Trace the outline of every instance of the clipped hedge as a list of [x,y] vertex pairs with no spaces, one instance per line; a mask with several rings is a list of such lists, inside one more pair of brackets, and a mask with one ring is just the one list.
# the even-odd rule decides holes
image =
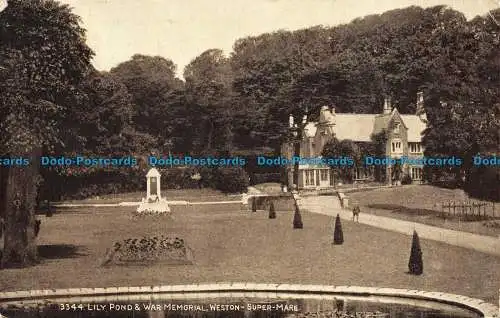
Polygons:
[[[146,191],[146,174],[149,169],[123,169],[99,170],[86,175],[77,175],[63,176],[51,171],[45,171],[43,177],[44,181],[39,193],[39,200],[48,200],[52,201],[74,199],[78,200],[101,195],[140,191]],[[193,167],[175,167],[173,168],[160,168],[162,189],[190,189],[202,187],[214,188],[226,193],[245,193],[249,184],[248,176],[242,168],[236,167],[201,168]],[[201,176],[200,180],[191,177],[197,174]]]
[[213,174],[214,174],[212,182],[214,182],[214,188],[223,192],[228,193],[245,193],[249,185],[249,179],[248,175],[244,169],[240,167],[220,167],[213,170]]
[[251,184],[253,185],[265,183],[281,183],[283,178],[281,173],[255,173],[251,175]]
[[[292,195],[289,193],[284,193],[279,195],[259,196],[254,197],[256,204],[256,210],[268,210],[272,202],[276,210],[285,211],[283,210],[293,211],[294,207],[294,201]],[[251,204],[253,202],[248,202]]]

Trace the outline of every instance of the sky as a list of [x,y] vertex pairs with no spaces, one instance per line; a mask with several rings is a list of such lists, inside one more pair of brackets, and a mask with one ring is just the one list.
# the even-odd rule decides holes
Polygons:
[[120,63],[130,59],[133,54],[156,55],[171,59],[177,66],[177,75],[182,76],[183,68],[194,58],[209,49],[218,48],[229,54],[235,41],[242,37],[275,31],[281,29],[294,30],[317,25],[334,26],[366,15],[382,13],[388,10],[416,5],[426,7],[444,4],[464,13],[468,19],[485,14],[490,10],[500,6],[500,0],[314,0],[58,0],[70,5],[75,13],[82,18],[83,25],[87,30],[87,42],[96,54],[93,61],[94,66],[100,70],[108,70]]

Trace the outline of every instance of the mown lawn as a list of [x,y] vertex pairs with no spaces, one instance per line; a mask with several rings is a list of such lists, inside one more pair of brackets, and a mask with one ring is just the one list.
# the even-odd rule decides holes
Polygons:
[[[456,202],[457,204],[472,200],[461,190],[452,190],[426,185],[411,185],[407,186],[376,189],[367,191],[348,193],[349,199],[351,205],[358,204],[362,207],[362,212],[416,222],[449,229],[497,237],[500,233],[500,204],[495,204],[495,213],[493,213],[492,202],[487,202],[488,205],[486,210],[489,220],[467,221],[464,215],[459,217],[458,214],[462,210],[456,209],[457,216],[449,215],[443,216],[442,204],[448,202]],[[484,201],[474,200],[476,202],[482,202]],[[467,218],[472,218],[469,214]],[[443,211],[448,212],[447,208]]]
[[[77,208],[62,210],[50,218],[42,217],[42,226],[39,238],[40,252],[42,259],[39,265],[25,269],[0,269],[0,291],[55,288],[133,286],[227,281],[234,282],[289,283],[374,286],[384,287],[406,288],[454,293],[480,298],[493,303],[498,302],[498,290],[500,286],[500,258],[465,249],[425,240],[421,241],[424,260],[424,275],[417,277],[406,274],[411,241],[411,237],[351,222],[343,222],[345,244],[340,246],[332,245],[332,219],[323,215],[303,213],[304,229],[295,231],[292,227],[293,211],[278,211],[277,219],[270,220],[266,211],[254,213],[241,209],[238,204],[210,206],[173,207],[174,219],[147,219],[138,221],[129,219],[132,208]],[[195,252],[195,265],[176,265],[154,264],[147,266],[122,266],[100,267],[99,262],[105,251],[115,240],[157,233],[167,233],[183,237]]]

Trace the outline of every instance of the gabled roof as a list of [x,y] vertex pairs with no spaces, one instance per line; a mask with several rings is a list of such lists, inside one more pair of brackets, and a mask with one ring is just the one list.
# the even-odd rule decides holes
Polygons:
[[[380,133],[383,129],[387,129],[391,119],[397,114],[401,117],[402,123],[408,130],[408,142],[420,142],[421,140],[422,133],[426,128],[426,124],[416,115],[400,115],[395,108],[391,114],[365,114],[343,113],[335,113],[335,124],[333,128],[336,138],[340,140],[348,139],[353,141],[370,142],[372,134]],[[306,126],[304,132],[305,136],[310,137],[314,137],[317,131],[316,122],[309,122]]]
[[347,139],[355,141],[360,141],[367,142],[371,141],[371,135],[374,130],[376,119],[378,115],[374,114],[348,114],[336,113],[336,124],[334,127],[334,131],[337,139],[342,140]]
[[426,124],[416,115],[400,115],[405,124],[408,128],[408,142],[420,142],[422,138],[423,133],[426,128]]

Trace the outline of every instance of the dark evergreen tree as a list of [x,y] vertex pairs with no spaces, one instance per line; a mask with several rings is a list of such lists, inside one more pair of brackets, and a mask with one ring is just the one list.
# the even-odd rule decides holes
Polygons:
[[296,229],[302,229],[303,227],[303,225],[301,215],[297,203],[295,206],[295,212],[293,222],[293,228]]
[[269,210],[269,219],[274,219],[276,218],[276,214],[274,204],[275,203],[271,202]]
[[343,244],[344,241],[342,227],[339,215],[338,213],[335,221],[334,236],[334,243],[335,245],[339,245]]
[[415,275],[421,275],[423,272],[423,265],[422,254],[418,235],[416,231],[414,231],[413,234],[411,253],[408,266],[409,266],[409,273]]

